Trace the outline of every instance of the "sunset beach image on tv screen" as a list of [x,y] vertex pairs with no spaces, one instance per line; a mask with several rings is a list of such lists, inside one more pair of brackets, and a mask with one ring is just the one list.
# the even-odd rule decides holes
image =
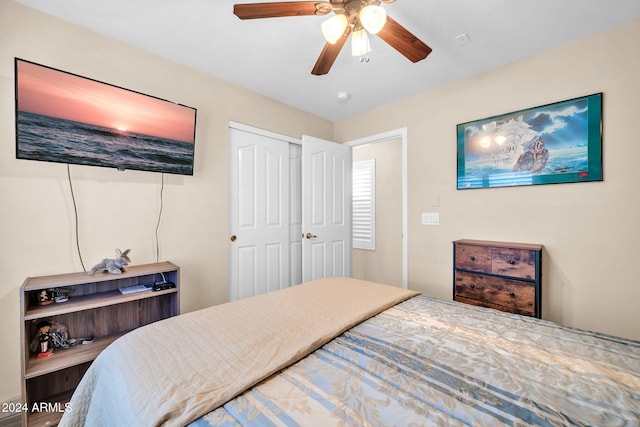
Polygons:
[[196,112],[194,108],[184,106],[151,96],[16,58],[16,158],[24,159],[171,173],[176,174],[193,175]]

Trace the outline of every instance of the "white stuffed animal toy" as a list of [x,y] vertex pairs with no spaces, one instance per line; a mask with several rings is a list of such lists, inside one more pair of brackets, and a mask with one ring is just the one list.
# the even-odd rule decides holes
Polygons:
[[128,265],[131,261],[128,255],[130,249],[128,249],[123,252],[119,249],[116,248],[115,251],[116,255],[116,259],[104,259],[93,267],[88,272],[89,275],[94,275],[98,271],[107,271],[113,274],[120,274],[125,271],[126,271],[124,267]]

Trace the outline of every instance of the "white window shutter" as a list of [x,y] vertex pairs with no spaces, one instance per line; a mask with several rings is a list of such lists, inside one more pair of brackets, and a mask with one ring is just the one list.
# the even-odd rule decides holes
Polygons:
[[375,175],[375,159],[354,162],[353,167],[353,213],[352,215],[353,249],[360,249],[375,250]]

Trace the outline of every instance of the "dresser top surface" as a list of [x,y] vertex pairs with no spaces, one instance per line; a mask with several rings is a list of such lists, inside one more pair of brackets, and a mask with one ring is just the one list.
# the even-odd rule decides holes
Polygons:
[[455,244],[460,244],[482,246],[487,246],[508,248],[512,248],[534,250],[542,250],[543,245],[539,244],[521,243],[508,242],[494,241],[481,240],[465,239],[460,239],[453,242]]

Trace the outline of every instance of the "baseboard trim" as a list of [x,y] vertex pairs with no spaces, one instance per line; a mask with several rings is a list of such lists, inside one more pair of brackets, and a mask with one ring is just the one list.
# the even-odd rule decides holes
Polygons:
[[0,404],[0,427],[18,426],[21,425],[22,419],[21,421],[22,413],[20,412],[13,412],[9,411],[9,409],[16,406],[22,402],[21,397],[17,396],[1,403]]
[[7,417],[0,420],[0,427],[22,427],[22,422],[21,415],[19,414],[12,414]]

